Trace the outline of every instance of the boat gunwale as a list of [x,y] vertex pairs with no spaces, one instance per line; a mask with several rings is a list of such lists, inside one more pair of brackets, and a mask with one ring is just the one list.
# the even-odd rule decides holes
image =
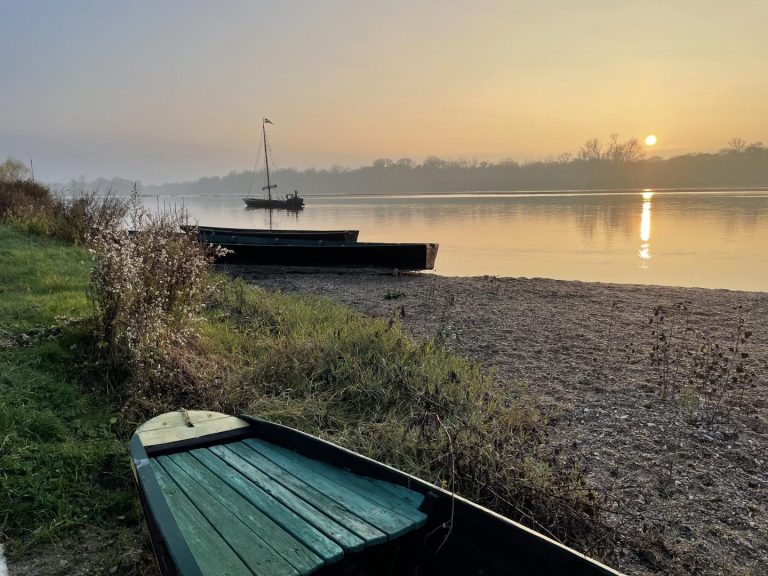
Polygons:
[[203,576],[202,571],[178,525],[159,484],[155,473],[151,466],[149,456],[138,434],[134,434],[130,442],[129,449],[131,460],[131,466],[149,531],[151,544],[161,573],[182,576]]
[[341,240],[284,239],[278,238],[266,238],[243,236],[238,237],[251,240],[247,242],[237,242],[238,235],[216,234],[210,234],[214,236],[232,238],[234,241],[219,241],[206,239],[202,243],[225,246],[251,246],[304,247],[361,249],[370,248],[418,248],[423,247],[428,250],[432,249],[437,250],[440,243],[430,242],[407,242],[403,243],[383,242],[364,242]]
[[246,237],[263,235],[267,237],[285,235],[309,236],[313,235],[324,236],[333,236],[352,237],[357,238],[360,230],[352,229],[314,230],[310,229],[268,229],[246,228],[194,225],[182,225],[182,229],[189,232],[196,232],[200,235],[225,235],[242,236]]

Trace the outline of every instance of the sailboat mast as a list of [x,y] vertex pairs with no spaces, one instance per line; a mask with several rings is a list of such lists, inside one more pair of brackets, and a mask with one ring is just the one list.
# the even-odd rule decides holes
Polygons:
[[268,197],[271,202],[271,189],[269,169],[268,158],[268,149],[267,147],[265,125],[266,123],[263,118],[262,126],[263,132],[263,137],[265,157],[265,165],[266,169],[267,185]]

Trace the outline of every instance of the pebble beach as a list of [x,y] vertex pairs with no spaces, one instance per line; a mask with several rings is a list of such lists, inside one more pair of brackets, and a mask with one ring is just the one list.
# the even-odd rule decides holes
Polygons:
[[[276,269],[233,267],[227,270],[263,288],[288,293],[309,293],[338,300],[369,316],[399,319],[416,339],[434,338],[449,348],[481,363],[502,381],[523,380],[548,418],[549,440],[556,451],[579,462],[603,500],[605,519],[616,532],[617,548],[613,559],[605,559],[627,574],[657,574],[659,565],[669,574],[760,574],[768,572],[768,349],[768,293],[689,288],[591,283],[534,278],[446,277],[433,274],[329,273],[300,273]],[[685,384],[695,376],[690,361],[702,342],[730,347],[742,320],[741,333],[750,333],[737,350],[749,379],[736,381],[719,403],[702,404]],[[666,360],[651,359],[659,334],[677,340]],[[629,542],[645,538],[649,550],[639,554]]]

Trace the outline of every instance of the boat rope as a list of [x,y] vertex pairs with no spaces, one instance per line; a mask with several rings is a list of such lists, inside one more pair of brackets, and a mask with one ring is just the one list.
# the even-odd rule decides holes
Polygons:
[[277,164],[275,160],[275,156],[271,144],[267,140],[267,145],[271,162],[272,162],[272,173],[276,175],[278,173],[279,169]]
[[248,192],[248,196],[251,196],[253,183],[254,181],[256,172],[262,151],[263,145],[260,143],[256,158],[254,162],[254,167],[252,173],[252,177],[249,186]]

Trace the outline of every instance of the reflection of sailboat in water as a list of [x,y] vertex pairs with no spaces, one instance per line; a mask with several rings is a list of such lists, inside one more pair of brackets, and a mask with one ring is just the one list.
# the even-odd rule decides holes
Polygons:
[[277,188],[277,184],[272,184],[270,180],[269,161],[269,150],[267,142],[265,125],[273,123],[265,117],[262,124],[264,153],[265,157],[265,168],[267,184],[261,188],[267,192],[267,198],[263,198],[247,197],[243,199],[248,208],[280,209],[292,211],[299,211],[304,209],[304,200],[299,196],[297,190],[292,194],[287,194],[284,199],[272,198],[272,190]]

